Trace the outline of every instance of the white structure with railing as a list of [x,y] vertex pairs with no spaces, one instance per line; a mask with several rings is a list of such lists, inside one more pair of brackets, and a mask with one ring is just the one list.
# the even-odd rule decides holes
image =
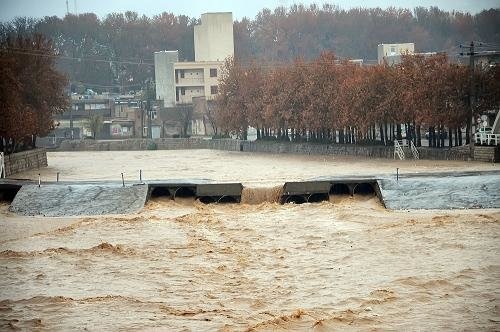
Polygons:
[[500,111],[498,111],[494,122],[492,127],[482,127],[476,132],[475,137],[475,144],[482,145],[500,145]]
[[395,140],[394,143],[394,158],[395,160],[397,155],[401,161],[405,159],[405,153],[403,148],[410,148],[411,151],[413,156],[413,159],[419,159],[419,154],[418,150],[414,144],[412,140]]
[[395,140],[394,143],[394,159],[396,159],[396,155],[398,156],[400,160],[404,160],[405,158],[405,154],[402,147],[404,146],[404,144],[402,140]]

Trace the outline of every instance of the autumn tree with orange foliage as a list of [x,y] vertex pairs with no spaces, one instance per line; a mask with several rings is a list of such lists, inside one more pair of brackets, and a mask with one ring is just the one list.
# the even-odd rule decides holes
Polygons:
[[[449,146],[462,145],[462,132],[469,122],[468,98],[470,82],[468,67],[450,63],[444,53],[426,57],[418,55],[403,55],[401,63],[395,66],[381,65],[363,67],[345,60],[338,60],[334,54],[328,52],[309,62],[300,59],[285,65],[266,68],[255,63],[244,67],[232,60],[226,63],[221,85],[221,93],[218,97],[218,122],[227,134],[235,134],[243,138],[248,126],[256,127],[258,139],[294,141],[313,141],[335,143],[380,144],[389,145],[396,139],[402,139],[402,128],[406,129],[406,138],[413,141],[416,146],[421,146],[421,130],[428,130],[430,146],[443,148],[445,136],[450,137]],[[475,114],[499,106],[498,72],[496,68],[482,70],[478,67],[475,79],[477,89]]]
[[67,84],[66,78],[54,69],[54,51],[51,42],[47,40],[41,35],[35,35],[31,37],[20,37],[5,40],[0,46],[0,150],[9,153],[22,149],[30,148],[35,146],[37,136],[45,136],[54,128],[53,115],[65,111],[69,106],[69,101],[65,91]]

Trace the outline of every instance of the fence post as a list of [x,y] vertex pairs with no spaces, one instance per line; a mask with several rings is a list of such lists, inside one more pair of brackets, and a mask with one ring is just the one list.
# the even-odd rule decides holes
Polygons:
[[0,152],[0,178],[6,178],[6,174],[4,158],[4,152]]

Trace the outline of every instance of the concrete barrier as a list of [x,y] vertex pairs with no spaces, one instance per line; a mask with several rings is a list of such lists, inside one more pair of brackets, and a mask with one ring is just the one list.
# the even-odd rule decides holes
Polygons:
[[478,161],[491,162],[499,162],[500,160],[500,146],[474,146],[474,160]]
[[[279,154],[284,153],[314,155],[333,155],[356,156],[372,158],[394,159],[394,148],[390,146],[365,146],[346,144],[324,144],[266,141],[247,141],[228,139],[179,138],[163,138],[154,140],[144,139],[135,139],[100,141],[89,140],[63,141],[57,151],[106,151],[147,150],[153,142],[158,150],[208,149],[230,151],[268,153]],[[469,150],[467,146],[450,148],[438,148],[418,147],[420,159],[443,160],[470,160]]]
[[33,169],[37,169],[48,166],[47,159],[46,150],[42,148],[36,148],[38,149],[29,150],[21,152],[10,154],[4,156],[5,176],[9,176],[17,173]]

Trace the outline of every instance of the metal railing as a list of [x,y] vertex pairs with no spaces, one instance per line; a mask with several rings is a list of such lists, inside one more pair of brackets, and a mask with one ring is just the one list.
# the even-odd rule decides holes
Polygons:
[[499,145],[500,143],[500,134],[484,133],[476,133],[475,136],[475,142],[476,144],[485,145]]
[[412,140],[408,141],[410,142],[410,146],[413,156],[414,159],[419,159],[419,154],[418,150],[414,144]]
[[400,160],[404,160],[405,159],[405,155],[403,149],[402,150],[403,142],[404,141],[395,140],[394,143],[394,159],[396,159],[396,155],[398,156]]

